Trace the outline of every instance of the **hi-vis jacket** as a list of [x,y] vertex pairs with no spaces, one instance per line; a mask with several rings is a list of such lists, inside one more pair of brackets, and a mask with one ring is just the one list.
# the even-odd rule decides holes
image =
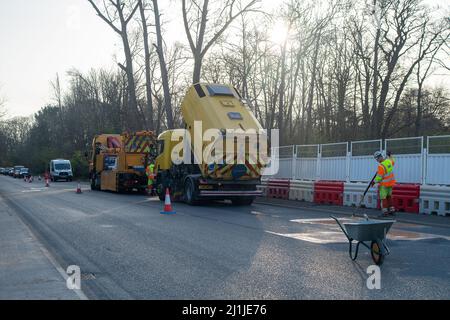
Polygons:
[[378,183],[382,186],[387,187],[393,187],[396,183],[395,177],[394,176],[393,169],[395,162],[393,158],[389,158],[380,163],[378,167],[377,175],[374,181]]
[[146,174],[148,178],[148,185],[152,185],[155,178],[154,171],[154,164],[151,164],[147,166],[146,170]]

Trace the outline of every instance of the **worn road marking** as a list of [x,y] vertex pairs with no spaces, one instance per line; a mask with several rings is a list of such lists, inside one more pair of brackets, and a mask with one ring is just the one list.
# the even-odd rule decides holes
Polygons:
[[[317,218],[313,219],[299,219],[289,220],[292,222],[304,224],[315,224],[322,225],[320,224],[331,225],[337,225],[335,220],[331,218]],[[354,221],[354,219],[346,218],[340,218],[339,221],[346,222],[350,221]]]
[[[313,231],[309,230],[305,232],[289,233],[281,233],[270,231],[264,231],[268,233],[280,236],[313,243],[320,244],[339,243],[348,242],[348,240],[337,224],[335,220],[331,218],[317,218],[313,219],[298,219],[290,220],[290,222],[314,226],[321,229],[317,231]],[[442,235],[410,231],[400,229],[396,228],[392,228],[386,238],[390,240],[405,240],[414,241],[440,238],[450,241],[450,237]],[[344,223],[351,221],[355,221],[355,219],[343,218],[339,220]],[[411,225],[405,224],[399,224],[398,226],[406,227]]]
[[117,226],[113,225],[100,225],[100,227],[105,228],[114,228]]
[[26,193],[37,192],[43,191],[42,189],[32,188],[28,190],[23,190],[22,193]]
[[271,234],[280,236],[309,242],[319,244],[339,243],[343,243],[348,242],[347,238],[345,236],[342,232],[332,231],[321,231],[310,233],[312,232],[298,233],[279,233],[268,231],[264,231]]
[[[340,230],[334,231],[321,231],[311,232],[289,233],[279,233],[265,230],[265,232],[275,235],[294,239],[319,244],[342,243],[348,242],[347,238]],[[388,234],[387,239],[392,240],[403,240],[414,241],[432,239],[436,239],[441,238],[450,241],[450,237],[440,235],[415,232],[400,230],[393,230]]]

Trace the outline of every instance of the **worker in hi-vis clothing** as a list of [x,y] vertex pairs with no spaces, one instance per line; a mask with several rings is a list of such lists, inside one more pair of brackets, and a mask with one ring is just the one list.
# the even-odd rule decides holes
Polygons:
[[147,190],[150,195],[152,195],[154,192],[153,188],[154,178],[154,164],[152,163],[148,165],[146,169],[146,174],[148,178],[148,183]]
[[385,158],[381,152],[377,151],[374,155],[375,160],[379,163],[376,177],[372,185],[379,184],[379,193],[382,212],[382,216],[386,217],[390,215],[395,215],[395,208],[393,204],[392,195],[392,190],[396,182],[393,171],[394,166],[395,162],[390,152],[387,152],[387,158]]

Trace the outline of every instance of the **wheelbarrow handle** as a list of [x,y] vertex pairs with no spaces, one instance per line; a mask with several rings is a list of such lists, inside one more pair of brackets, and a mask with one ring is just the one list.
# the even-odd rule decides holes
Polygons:
[[352,239],[351,239],[346,231],[346,229],[344,227],[336,217],[332,216],[330,216],[331,218],[335,220],[347,238],[350,242],[354,240]]

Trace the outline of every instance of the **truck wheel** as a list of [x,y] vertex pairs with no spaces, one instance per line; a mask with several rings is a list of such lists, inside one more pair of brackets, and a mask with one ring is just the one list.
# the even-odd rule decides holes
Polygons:
[[94,177],[91,177],[91,190],[100,190],[100,186],[97,186],[96,181],[96,176],[92,176]]
[[249,206],[253,203],[254,199],[255,198],[235,198],[237,199],[232,199],[232,204],[238,206]]
[[158,184],[156,188],[156,194],[157,194],[160,201],[164,202],[165,200],[165,189],[162,184]]
[[192,179],[188,178],[185,182],[185,202],[190,205],[194,205],[197,204],[196,198],[196,194],[195,187],[194,183]]

